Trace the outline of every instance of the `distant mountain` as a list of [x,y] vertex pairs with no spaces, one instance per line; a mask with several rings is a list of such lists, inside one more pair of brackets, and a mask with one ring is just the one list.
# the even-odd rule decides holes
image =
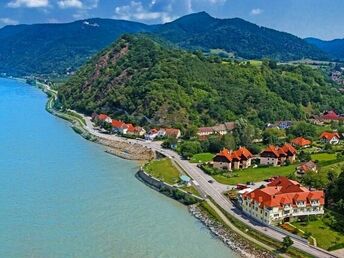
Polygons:
[[6,26],[0,30],[0,72],[5,72],[16,75],[30,74],[61,73],[65,73],[68,68],[77,68],[83,64],[87,59],[114,41],[124,33],[132,33],[149,31],[150,27],[141,23],[127,21],[106,19],[90,19],[63,24],[44,24],[28,25]]
[[182,47],[207,50],[212,49],[223,49],[229,52],[234,52],[237,56],[249,59],[268,57],[279,60],[295,60],[304,58],[319,59],[327,59],[326,55],[317,48],[309,44],[302,39],[290,34],[259,26],[238,18],[228,19],[217,19],[204,12],[186,15],[174,21],[163,25],[156,28],[156,34]]
[[323,40],[315,38],[311,38],[311,37],[304,40],[320,49],[324,52],[331,56],[333,58],[337,59],[344,60],[344,39],[336,39],[328,41]]
[[256,125],[262,126],[266,123],[279,120],[300,119],[306,117],[305,110],[310,108],[314,112],[332,109],[339,110],[344,110],[344,99],[327,79],[321,71],[307,66],[276,65],[272,62],[265,62],[260,66],[233,62],[223,63],[219,60],[209,57],[166,46],[157,42],[146,36],[124,35],[116,43],[102,51],[85,65],[63,85],[59,89],[59,99],[65,108],[71,108],[87,114],[95,112],[104,112],[112,116],[143,125],[148,121],[158,126],[170,126],[185,128],[192,126],[213,125],[219,122],[231,121],[244,116]]
[[262,58],[266,57],[281,60],[292,60],[304,58],[321,59],[327,58],[323,52],[299,38],[290,34],[258,26],[238,18],[230,19],[216,19],[203,12],[185,16],[172,22],[160,25],[147,25],[140,23],[120,20],[102,19],[91,19],[62,24],[44,24],[8,26],[0,29],[0,73],[5,72],[14,75],[64,73],[68,70],[74,70],[82,65],[86,60],[111,43],[124,33],[148,32],[183,48],[208,50],[213,49],[223,49],[229,52],[234,52],[236,56],[246,58]]

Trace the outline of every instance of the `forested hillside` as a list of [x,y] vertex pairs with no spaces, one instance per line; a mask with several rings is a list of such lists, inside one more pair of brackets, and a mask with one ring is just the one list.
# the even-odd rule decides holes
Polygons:
[[331,57],[335,59],[344,60],[344,39],[338,39],[330,40],[328,41],[315,38],[306,38],[305,40],[310,44],[311,44],[322,50],[322,51],[326,53]]
[[304,58],[319,59],[327,59],[326,54],[314,46],[309,44],[302,39],[290,34],[263,27],[257,25],[238,18],[228,19],[217,19],[204,12],[185,16],[170,23],[165,24],[156,28],[155,33],[161,37],[179,45],[185,48],[210,50],[208,49],[223,49],[229,52],[233,52],[236,56],[248,59],[263,58],[268,58],[280,60],[296,60]]
[[114,116],[126,116],[125,119],[142,124],[149,122],[158,125],[175,126],[183,128],[190,126],[211,125],[217,122],[229,121],[239,117],[244,117],[257,125],[283,119],[299,119],[305,116],[303,106],[308,106],[307,110],[317,111],[332,108],[343,112],[344,100],[318,70],[314,70],[305,66],[277,66],[273,63],[266,63],[261,66],[235,63],[223,63],[217,58],[206,58],[200,53],[190,53],[180,50],[164,47],[146,36],[130,36],[126,35],[113,45],[103,51],[85,65],[63,86],[59,90],[59,100],[67,107],[89,114],[93,112],[104,112]]
[[90,19],[66,24],[45,24],[27,25],[7,26],[0,30],[0,73],[3,72],[18,76],[36,74],[49,74],[53,73],[64,74],[69,70],[72,71],[84,64],[86,60],[111,43],[124,33],[130,33],[147,31],[150,27],[140,23],[107,19]]
[[180,18],[170,23],[159,25],[147,25],[140,23],[120,20],[102,19],[91,19],[62,24],[43,24],[7,26],[0,30],[0,73],[6,73],[17,76],[37,74],[65,74],[74,71],[87,61],[92,56],[115,41],[118,37],[125,33],[133,33],[142,32],[151,33],[183,48],[192,49],[200,49],[206,51],[213,49],[222,49],[233,54],[237,57],[250,58],[262,58],[267,57],[279,60],[291,60],[304,58],[321,59],[327,58],[323,52],[299,38],[290,34],[258,26],[238,18],[230,19],[217,19],[210,16],[206,13],[197,13]]

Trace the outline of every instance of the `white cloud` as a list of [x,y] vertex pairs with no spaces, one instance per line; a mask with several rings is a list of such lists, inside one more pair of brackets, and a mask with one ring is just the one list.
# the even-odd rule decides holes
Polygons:
[[70,8],[83,8],[83,3],[79,0],[62,0],[57,2],[58,6],[63,9]]
[[30,8],[35,8],[46,7],[49,5],[49,1],[47,0],[14,0],[9,2],[8,2],[7,6],[13,8],[25,7]]
[[18,21],[10,18],[0,18],[0,24],[7,25],[15,25],[19,23]]
[[[148,21],[155,20],[159,20],[163,22],[168,22],[174,19],[168,12],[164,10],[158,11],[152,10],[156,4],[157,2],[156,0],[152,0],[149,6],[146,9],[143,5],[142,2],[138,1],[131,1],[128,5],[118,6],[115,9],[115,14],[113,17],[117,19],[133,20]],[[171,10],[171,6],[167,6],[167,8]]]
[[252,9],[250,13],[252,15],[260,15],[263,11],[263,10],[259,8],[254,8],[256,9]]

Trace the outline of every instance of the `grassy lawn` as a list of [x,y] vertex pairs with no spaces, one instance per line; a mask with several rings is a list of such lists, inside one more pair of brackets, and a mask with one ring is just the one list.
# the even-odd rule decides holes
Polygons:
[[315,153],[317,154],[312,154],[311,156],[312,160],[324,161],[331,160],[335,160],[336,158],[336,153]]
[[228,176],[225,174],[219,175],[215,175],[213,176],[215,180],[221,183],[226,184],[235,185],[239,183],[254,182],[262,181],[269,178],[273,176],[287,176],[295,171],[295,169],[297,165],[293,163],[293,165],[278,167],[268,167],[252,168],[230,172]]
[[181,189],[188,192],[193,194],[197,196],[200,196],[199,192],[198,192],[194,186],[184,186],[179,188]]
[[200,154],[195,154],[190,160],[191,163],[200,163],[207,162],[211,161],[214,156],[214,154],[210,153],[198,153]]
[[298,222],[292,223],[294,225],[298,228],[306,232],[310,232],[311,233],[313,237],[315,237],[317,241],[317,245],[322,248],[327,249],[334,245],[342,243],[344,246],[344,234],[341,233],[333,230],[327,225],[326,225],[322,219],[320,219],[315,221],[311,221],[307,223],[302,222]]
[[163,159],[159,160],[154,160],[147,164],[144,168],[146,172],[155,177],[161,180],[170,184],[174,184],[178,182],[180,174],[178,170],[172,163],[170,159]]

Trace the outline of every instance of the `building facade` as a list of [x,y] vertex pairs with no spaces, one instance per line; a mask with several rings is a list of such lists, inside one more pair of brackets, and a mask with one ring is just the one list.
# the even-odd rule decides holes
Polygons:
[[324,206],[325,200],[323,191],[315,190],[309,190],[308,188],[304,187],[297,182],[284,177],[279,177],[264,187],[258,188],[254,190],[252,189],[245,189],[239,192],[239,196],[238,201],[243,211],[247,214],[264,223],[278,225],[276,224],[292,221],[312,215],[319,215],[324,214]]
[[240,147],[240,148],[234,151],[228,150],[229,149],[224,149],[217,154],[213,159],[213,167],[217,169],[223,170],[227,170],[229,171],[239,169],[244,169],[250,167],[252,162],[252,158],[253,156],[249,150],[248,150],[244,147]]

